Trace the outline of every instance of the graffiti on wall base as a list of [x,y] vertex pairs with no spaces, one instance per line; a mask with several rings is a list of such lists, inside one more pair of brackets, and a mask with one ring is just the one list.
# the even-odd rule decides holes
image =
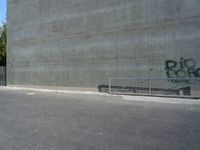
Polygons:
[[165,68],[167,77],[170,79],[171,78],[176,78],[179,80],[171,80],[169,81],[176,82],[185,82],[185,80],[181,80],[181,79],[186,78],[200,78],[200,67],[197,67],[196,61],[194,59],[188,58],[190,59],[184,59],[182,56],[179,61],[169,60],[168,59],[165,63],[166,67]]

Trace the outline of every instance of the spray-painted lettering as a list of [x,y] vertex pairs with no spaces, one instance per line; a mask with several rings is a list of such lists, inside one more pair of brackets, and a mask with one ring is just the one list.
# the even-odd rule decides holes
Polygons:
[[166,73],[168,78],[179,78],[177,79],[186,78],[199,78],[200,76],[200,68],[197,67],[195,60],[191,59],[192,58],[186,59],[185,59],[181,57],[179,61],[169,60],[168,59],[165,63],[166,67],[165,66]]

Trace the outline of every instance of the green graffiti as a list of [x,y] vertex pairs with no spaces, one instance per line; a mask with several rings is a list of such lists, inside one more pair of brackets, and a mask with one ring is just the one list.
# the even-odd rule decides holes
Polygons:
[[171,80],[169,81],[176,82],[185,82],[187,81],[182,79],[184,78],[199,78],[200,76],[200,68],[198,68],[197,69],[195,60],[191,59],[192,58],[188,59],[184,59],[182,56],[180,59],[180,61],[168,60],[165,62],[165,66],[166,74],[169,79],[172,78],[177,78],[177,80]]

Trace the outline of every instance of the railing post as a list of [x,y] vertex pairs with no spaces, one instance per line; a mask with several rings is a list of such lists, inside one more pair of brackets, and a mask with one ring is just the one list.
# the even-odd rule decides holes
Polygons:
[[151,95],[152,91],[151,78],[150,80],[149,78],[149,92]]
[[109,93],[111,93],[111,78],[109,78]]

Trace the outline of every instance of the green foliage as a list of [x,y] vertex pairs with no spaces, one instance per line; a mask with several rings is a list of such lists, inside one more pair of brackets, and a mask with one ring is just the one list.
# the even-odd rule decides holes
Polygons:
[[0,66],[5,66],[6,64],[6,40],[7,42],[6,37],[6,29],[7,31],[6,23],[4,23],[0,28]]

